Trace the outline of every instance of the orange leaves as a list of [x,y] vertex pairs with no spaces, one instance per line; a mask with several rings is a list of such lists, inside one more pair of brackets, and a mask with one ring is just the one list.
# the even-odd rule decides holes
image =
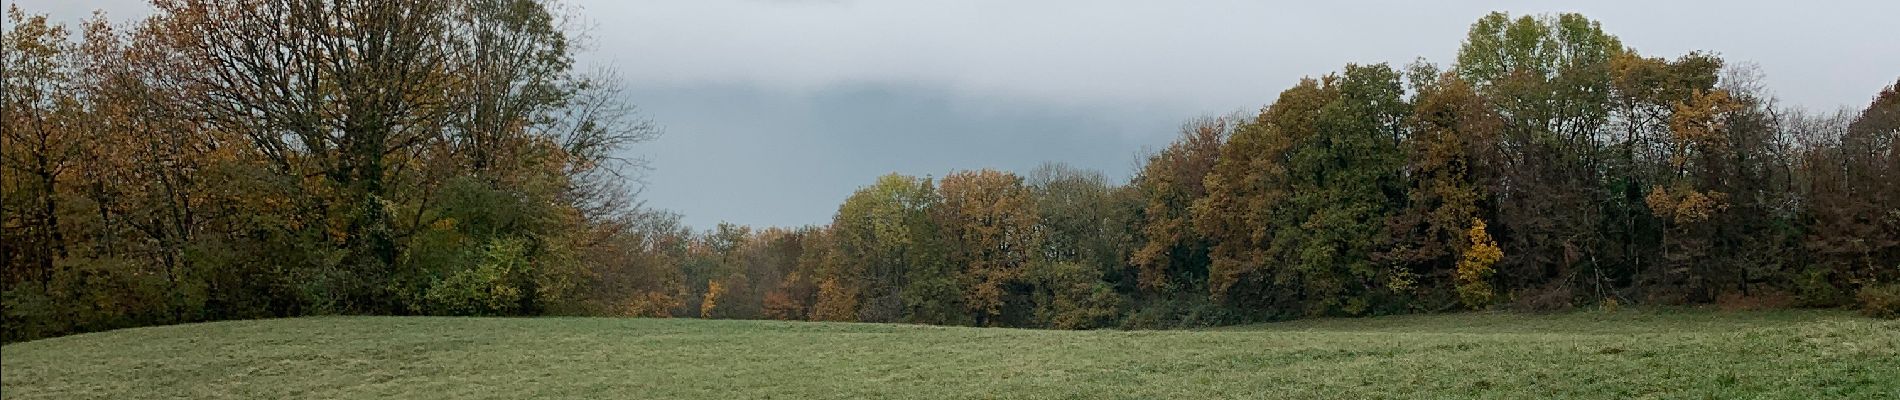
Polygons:
[[778,289],[766,293],[763,299],[763,316],[768,319],[783,320],[801,320],[806,318],[804,305],[794,299],[786,290]]
[[959,171],[946,176],[939,191],[943,202],[939,210],[939,220],[950,240],[953,258],[957,263],[967,287],[965,293],[966,306],[985,316],[1000,316],[1007,292],[1006,287],[1023,279],[1023,272],[1039,242],[1036,230],[1037,217],[1034,199],[1020,177],[1010,173],[985,169],[976,171]]

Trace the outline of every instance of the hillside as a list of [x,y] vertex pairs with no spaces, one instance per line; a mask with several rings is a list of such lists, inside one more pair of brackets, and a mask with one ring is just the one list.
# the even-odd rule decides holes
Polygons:
[[1054,331],[863,324],[665,319],[370,317],[333,317],[224,322],[130,329],[11,344],[3,347],[5,399],[71,398],[983,398],[1180,398],[1449,397],[1876,398],[1900,393],[1900,322],[1867,319],[1845,313],[1813,311],[1729,312],[1670,310],[1620,313],[1583,312],[1551,315],[1471,314],[1304,321],[1195,331]]

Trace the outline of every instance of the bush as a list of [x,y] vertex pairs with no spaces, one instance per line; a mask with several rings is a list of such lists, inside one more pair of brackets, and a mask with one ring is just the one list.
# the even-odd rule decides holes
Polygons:
[[1835,271],[1838,267],[1822,263],[1808,267],[1795,281],[1796,299],[1799,305],[1809,307],[1833,307],[1845,305],[1851,302],[1848,288],[1844,288],[1837,278]]
[[857,299],[858,291],[839,282],[835,279],[826,279],[820,283],[816,303],[810,319],[817,321],[857,321]]
[[[148,325],[179,322],[179,318],[171,310],[185,307],[177,304],[178,296],[172,296],[165,279],[159,272],[144,270],[145,265],[125,259],[111,258],[75,258],[58,262],[53,279],[44,285],[28,282],[9,286],[0,293],[0,326],[0,338],[7,342],[29,340],[60,335]],[[202,306],[194,304],[188,307],[195,309]]]
[[762,301],[763,314],[765,318],[776,320],[804,320],[809,317],[809,313],[804,304],[800,303],[790,294],[786,290],[778,289],[766,293]]
[[681,302],[678,298],[663,293],[653,292],[643,292],[627,300],[615,311],[619,316],[638,317],[668,318],[672,317],[671,310],[680,306]]
[[1787,292],[1770,289],[1756,289],[1753,293],[1746,295],[1732,292],[1720,294],[1716,299],[1716,305],[1723,310],[1767,310],[1793,308],[1797,302],[1796,296]]
[[1900,319],[1900,284],[1890,284],[1880,285],[1870,285],[1862,288],[1857,294],[1857,298],[1861,312],[1866,315],[1878,318]]
[[473,268],[457,271],[431,285],[425,296],[428,313],[444,315],[511,315],[519,313],[525,292],[522,284],[532,268],[525,254],[525,245],[520,239],[495,240],[483,249],[482,262]]
[[68,333],[72,328],[59,315],[55,301],[36,284],[23,284],[0,291],[0,309],[4,318],[0,327],[0,340],[9,343]]
[[1114,291],[1113,287],[1102,283],[1087,285],[1085,297],[1073,298],[1064,298],[1059,300],[1056,309],[1061,310],[1048,317],[1051,326],[1061,329],[1089,329],[1109,327],[1120,314],[1120,307],[1124,301],[1122,296]]
[[1198,296],[1182,296],[1185,298],[1164,299],[1154,300],[1135,308],[1122,322],[1121,329],[1162,329],[1193,328],[1235,324],[1249,320],[1232,310]]
[[1124,301],[1121,295],[1115,292],[1113,286],[1101,280],[1099,270],[1090,266],[1071,262],[1035,263],[1029,274],[1030,279],[1038,288],[1034,296],[1034,317],[1040,325],[1061,329],[1089,329],[1110,327],[1121,314],[1121,308]]
[[1569,310],[1575,307],[1575,297],[1570,286],[1559,283],[1552,283],[1540,287],[1519,289],[1513,292],[1512,305],[1514,309],[1527,312],[1544,312]]

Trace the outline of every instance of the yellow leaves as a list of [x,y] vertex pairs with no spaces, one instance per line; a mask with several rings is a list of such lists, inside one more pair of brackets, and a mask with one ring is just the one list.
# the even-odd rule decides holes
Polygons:
[[1726,148],[1726,133],[1728,129],[1728,115],[1742,110],[1742,104],[1732,98],[1727,91],[1718,89],[1710,91],[1697,91],[1685,101],[1675,102],[1670,120],[1671,133],[1675,149],[1670,160],[1673,165],[1679,168],[1687,164],[1690,151],[1699,149],[1705,151]]
[[453,231],[458,224],[458,221],[452,217],[445,217],[430,224],[430,229],[441,231]]
[[1406,269],[1398,269],[1391,274],[1387,281],[1386,286],[1396,293],[1408,293],[1417,287],[1418,279],[1418,275],[1410,270]]
[[490,294],[485,298],[485,305],[492,310],[510,310],[514,309],[522,296],[521,289],[513,285],[499,284],[495,284],[490,287]]
[[1657,186],[1644,198],[1647,204],[1656,216],[1679,225],[1705,221],[1726,208],[1727,194],[1714,191],[1703,192],[1680,186],[1672,191],[1661,186]]
[[1672,220],[1675,213],[1675,200],[1662,186],[1656,186],[1645,197],[1645,201],[1655,215]]
[[[29,15],[16,4],[10,4],[8,7],[5,25],[11,27],[5,38],[8,50],[31,60],[49,60],[72,46],[65,40],[68,35],[68,29],[62,24],[49,24],[46,16],[42,14]],[[9,74],[18,74],[19,70],[12,70]],[[18,64],[9,66],[18,69]]]
[[700,306],[701,318],[712,318],[716,309],[718,299],[726,290],[725,286],[714,280],[708,281],[707,291]]
[[1457,282],[1457,290],[1461,299],[1467,306],[1475,309],[1491,304],[1495,295],[1489,281],[1490,277],[1495,273],[1493,266],[1502,259],[1504,253],[1488,233],[1486,224],[1482,219],[1474,218],[1467,234],[1470,245],[1465,251],[1457,266],[1456,278]]
[[1661,71],[1667,68],[1667,61],[1659,58],[1644,57],[1632,51],[1626,51],[1613,55],[1610,59],[1608,64],[1611,71],[1612,82],[1618,89],[1632,95],[1643,95],[1659,86],[1656,82],[1660,80]]
[[635,317],[671,318],[670,310],[679,306],[679,300],[672,296],[657,292],[643,292],[626,300],[621,307],[621,313],[626,316]]
[[857,320],[858,296],[858,291],[854,288],[844,285],[834,278],[828,278],[819,284],[818,298],[811,319],[815,321],[843,321],[848,322]]

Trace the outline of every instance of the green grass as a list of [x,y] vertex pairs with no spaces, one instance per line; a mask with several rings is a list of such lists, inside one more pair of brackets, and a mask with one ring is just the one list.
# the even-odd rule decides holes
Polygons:
[[1900,398],[1900,323],[1825,311],[1726,312],[1670,310],[1613,313],[1583,312],[1550,315],[1480,314],[1315,320],[1192,331],[1050,331],[867,324],[588,318],[523,318],[340,317],[224,322],[120,330],[11,344],[0,349],[4,399],[69,398],[660,398],[664,399],[807,398],[1527,398]]

